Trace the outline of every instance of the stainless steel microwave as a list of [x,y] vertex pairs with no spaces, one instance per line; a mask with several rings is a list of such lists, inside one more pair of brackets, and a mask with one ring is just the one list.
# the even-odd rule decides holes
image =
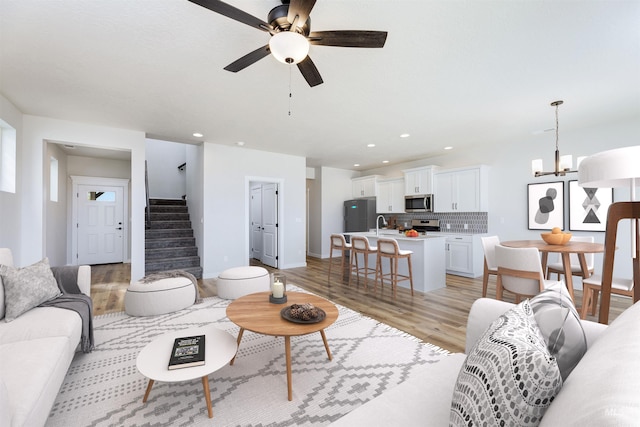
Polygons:
[[415,195],[405,196],[405,212],[433,212],[433,194],[428,194],[424,195]]

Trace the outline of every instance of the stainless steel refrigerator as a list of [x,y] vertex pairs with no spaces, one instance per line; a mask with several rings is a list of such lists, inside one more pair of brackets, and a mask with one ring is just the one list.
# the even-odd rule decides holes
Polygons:
[[349,200],[344,202],[344,232],[365,232],[376,227],[375,225],[376,215],[376,199],[356,199],[354,200]]

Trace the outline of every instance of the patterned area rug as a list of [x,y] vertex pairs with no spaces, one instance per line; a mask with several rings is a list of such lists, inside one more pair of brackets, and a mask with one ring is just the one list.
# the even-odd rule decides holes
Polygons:
[[238,327],[226,318],[225,310],[229,301],[213,297],[184,310],[164,315],[148,317],[130,317],[123,312],[95,317],[96,350],[89,354],[77,353],[51,412],[47,426],[210,426],[277,426],[327,425],[371,399],[402,382],[425,364],[436,363],[447,355],[446,351],[433,345],[420,343],[418,339],[339,305],[339,319],[325,331],[334,360],[329,361],[319,334],[292,338],[293,400],[288,402],[283,339],[245,332],[235,364],[218,370],[209,376],[214,415],[213,420],[208,418],[201,380],[182,383],[155,383],[146,404],[141,401],[148,381],[136,370],[136,357],[141,348],[160,334],[211,323],[237,337]]

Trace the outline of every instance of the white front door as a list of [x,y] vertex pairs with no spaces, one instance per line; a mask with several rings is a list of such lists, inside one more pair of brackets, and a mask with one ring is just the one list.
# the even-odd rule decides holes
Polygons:
[[77,256],[78,264],[102,264],[123,262],[124,242],[124,203],[123,198],[124,188],[119,186],[93,185],[78,185],[76,194],[77,200]]
[[263,242],[262,263],[271,267],[278,268],[278,243],[277,239],[278,235],[278,185],[275,183],[268,183],[262,185],[262,212]]
[[261,186],[251,187],[251,202],[250,206],[251,224],[250,230],[251,242],[251,255],[253,259],[262,260],[262,251],[263,241],[262,237],[263,233],[262,226],[262,190]]

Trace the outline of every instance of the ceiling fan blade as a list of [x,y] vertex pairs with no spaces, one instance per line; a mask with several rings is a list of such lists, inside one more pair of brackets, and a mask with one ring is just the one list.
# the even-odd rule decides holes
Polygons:
[[317,0],[291,0],[289,4],[287,20],[291,23],[293,23],[297,15],[298,17],[297,26],[301,27],[304,25],[309,17],[309,15]]
[[273,28],[266,22],[252,15],[219,0],[188,0],[191,2],[217,13],[260,30],[268,32],[272,32]]
[[268,44],[264,46],[259,48],[240,58],[234,62],[224,67],[225,70],[233,72],[238,72],[251,65],[261,59],[270,54],[270,49]]
[[298,68],[309,85],[309,86],[313,87],[323,83],[323,80],[318,71],[315,65],[308,55],[304,60],[297,64]]
[[372,48],[382,48],[386,42],[387,32],[379,31],[353,30],[338,30],[336,31],[325,31],[311,32],[308,37],[310,44],[317,45],[343,47]]

